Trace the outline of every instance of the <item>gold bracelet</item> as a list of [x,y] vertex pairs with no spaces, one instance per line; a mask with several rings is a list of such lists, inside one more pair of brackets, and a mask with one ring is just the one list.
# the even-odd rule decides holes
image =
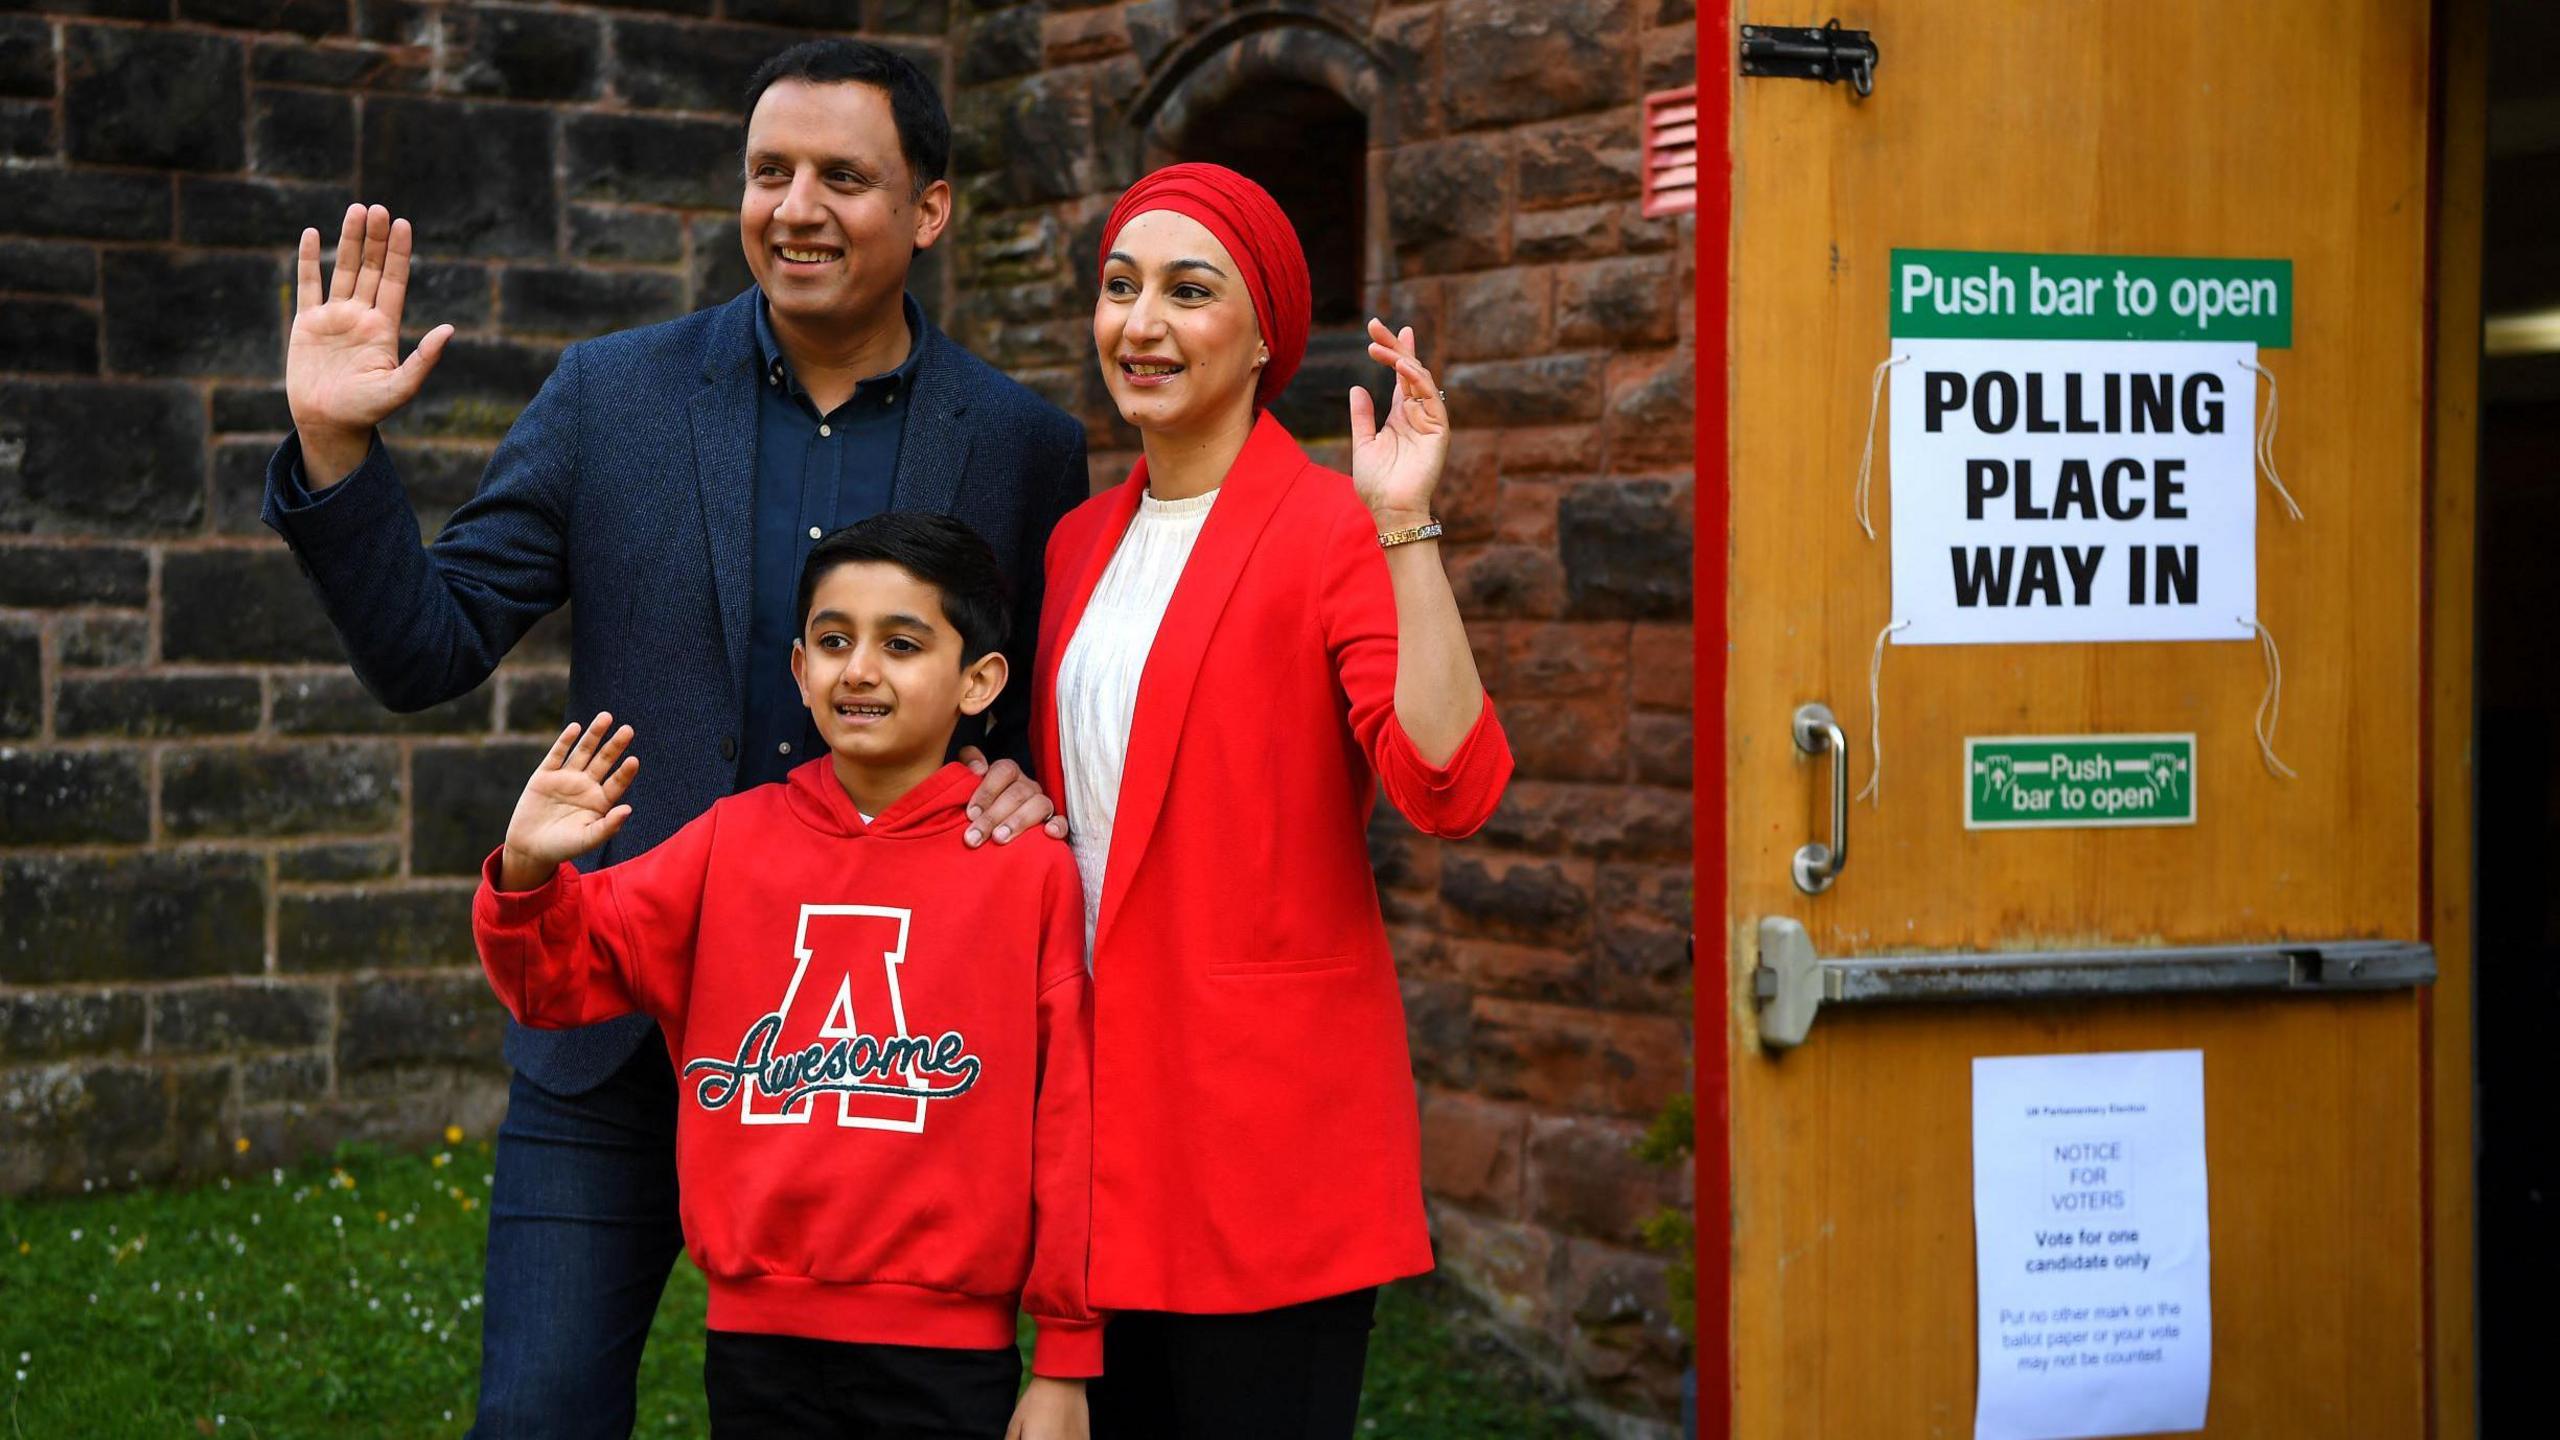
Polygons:
[[1389,548],[1421,540],[1438,538],[1444,532],[1441,524],[1436,518],[1428,520],[1423,525],[1383,533],[1377,538],[1381,548]]

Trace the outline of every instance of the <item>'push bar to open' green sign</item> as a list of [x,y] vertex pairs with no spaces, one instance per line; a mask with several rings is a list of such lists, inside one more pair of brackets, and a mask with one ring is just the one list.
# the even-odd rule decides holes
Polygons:
[[1969,737],[1966,744],[1966,826],[1973,829],[2192,825],[2196,818],[2194,735],[2165,735]]

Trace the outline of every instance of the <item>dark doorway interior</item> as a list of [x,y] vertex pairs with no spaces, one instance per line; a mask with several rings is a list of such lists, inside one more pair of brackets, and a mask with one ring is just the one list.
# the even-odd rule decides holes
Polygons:
[[[2494,0],[2492,15],[2483,302],[2493,339],[2483,363],[2478,505],[2476,991],[2478,1276],[2482,1435],[2540,1433],[2549,1423],[2547,1343],[2539,1323],[2560,1272],[2560,1237],[2553,1228],[2560,1159],[2548,1113],[2553,1037],[2560,1032],[2560,709],[2560,567],[2552,558],[2560,533],[2560,227],[2552,222],[2560,183],[2560,80],[2546,60],[2560,44],[2560,9],[2542,0]],[[2513,320],[2552,316],[2549,337],[2515,336]]]
[[1269,190],[1298,231],[1310,268],[1312,325],[1308,349],[1297,378],[1271,409],[1302,440],[1347,434],[1346,387],[1357,383],[1382,393],[1384,371],[1366,355],[1364,278],[1367,212],[1368,119],[1362,111],[1330,89],[1273,76],[1240,90],[1233,98],[1190,117],[1171,147],[1173,159],[1220,163],[1257,181]]

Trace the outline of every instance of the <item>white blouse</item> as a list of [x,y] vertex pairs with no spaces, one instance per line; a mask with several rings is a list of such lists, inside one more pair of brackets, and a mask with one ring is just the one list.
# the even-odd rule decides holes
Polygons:
[[1171,501],[1144,494],[1061,657],[1056,683],[1060,751],[1071,845],[1082,883],[1088,965],[1091,957],[1130,730],[1141,676],[1171,597],[1218,493],[1214,489],[1199,496]]

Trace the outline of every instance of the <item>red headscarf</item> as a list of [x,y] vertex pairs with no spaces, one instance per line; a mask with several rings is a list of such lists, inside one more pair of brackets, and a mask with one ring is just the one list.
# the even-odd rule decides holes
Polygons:
[[1132,217],[1159,209],[1185,215],[1209,229],[1239,265],[1269,357],[1256,387],[1256,405],[1266,405],[1284,389],[1304,358],[1311,316],[1311,284],[1306,259],[1295,229],[1272,196],[1253,180],[1223,166],[1194,162],[1166,166],[1137,181],[1118,201],[1102,229],[1100,250],[1106,262],[1116,236]]

